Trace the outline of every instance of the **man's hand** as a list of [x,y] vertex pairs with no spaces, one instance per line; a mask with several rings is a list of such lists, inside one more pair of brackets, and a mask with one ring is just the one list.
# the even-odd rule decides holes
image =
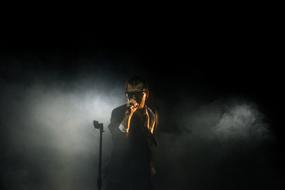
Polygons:
[[130,123],[129,125],[130,120],[133,115],[137,110],[139,106],[139,105],[135,100],[131,99],[129,102],[129,108],[125,113],[124,117],[119,127],[119,128],[122,132],[127,133],[129,129],[129,127]]
[[127,111],[131,112],[128,114],[132,114],[139,108],[139,104],[135,101],[137,100],[131,99],[130,99],[128,103],[130,106],[129,105],[129,110]]

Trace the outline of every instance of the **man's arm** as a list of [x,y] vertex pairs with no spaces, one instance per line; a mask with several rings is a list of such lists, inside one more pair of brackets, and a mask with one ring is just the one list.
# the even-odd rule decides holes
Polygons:
[[111,116],[110,123],[108,127],[112,135],[122,135],[124,133],[123,129],[122,129],[125,118],[124,116],[125,110],[126,110],[125,105],[119,107],[114,109],[111,114]]
[[150,108],[148,108],[149,114],[148,114],[150,119],[149,130],[150,134],[149,134],[152,140],[152,142],[156,147],[158,144],[157,140],[155,136],[156,136],[156,131],[158,124],[158,114],[157,112],[153,112]]

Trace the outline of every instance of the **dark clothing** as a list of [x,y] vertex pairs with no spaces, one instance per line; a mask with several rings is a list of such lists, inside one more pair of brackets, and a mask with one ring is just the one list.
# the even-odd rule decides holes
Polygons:
[[[127,110],[127,105],[123,105],[116,108],[112,111],[111,120],[109,127],[112,134],[113,142],[113,148],[110,163],[107,169],[106,174],[106,179],[105,190],[111,190],[113,189],[118,190],[122,189],[120,187],[125,190],[139,189],[150,190],[152,189],[151,180],[151,148],[155,143],[154,136],[150,132],[146,126],[147,118],[143,111],[144,110],[139,110],[134,113],[131,120],[129,133],[123,133],[119,128],[122,121]],[[148,108],[147,108],[151,118],[151,123],[155,122],[153,112]]]

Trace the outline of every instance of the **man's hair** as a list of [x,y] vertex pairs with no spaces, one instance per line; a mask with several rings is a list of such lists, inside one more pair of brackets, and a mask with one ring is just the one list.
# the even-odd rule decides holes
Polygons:
[[133,86],[137,86],[135,85],[141,84],[143,85],[143,89],[148,89],[148,85],[146,81],[142,78],[139,76],[134,76],[130,78],[129,78],[127,82],[127,84],[129,84]]

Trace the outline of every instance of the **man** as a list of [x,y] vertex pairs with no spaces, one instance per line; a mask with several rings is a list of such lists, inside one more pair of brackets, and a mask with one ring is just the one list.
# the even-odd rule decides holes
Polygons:
[[113,140],[113,150],[109,166],[107,169],[105,189],[108,190],[118,190],[122,189],[127,190],[149,190],[153,189],[151,181],[151,176],[155,174],[155,170],[152,161],[151,149],[157,145],[154,135],[157,125],[157,114],[152,111],[146,104],[149,95],[149,91],[145,81],[139,77],[133,77],[127,81],[126,90],[127,104],[118,107],[113,110],[111,116],[111,121],[109,127]]

